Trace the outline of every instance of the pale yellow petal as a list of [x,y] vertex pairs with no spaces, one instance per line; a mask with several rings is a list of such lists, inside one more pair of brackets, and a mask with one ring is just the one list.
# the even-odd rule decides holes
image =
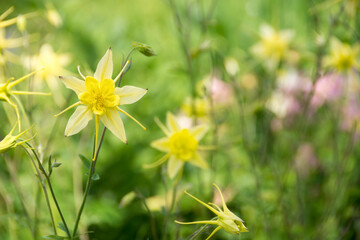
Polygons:
[[190,163],[196,166],[207,169],[208,167],[209,169],[208,163],[203,159],[199,153],[195,153],[193,159],[189,161]]
[[191,134],[198,140],[202,139],[209,129],[208,125],[204,124],[196,126],[192,129],[191,130]]
[[85,82],[84,81],[79,79],[75,77],[69,76],[60,76],[61,81],[62,80],[66,87],[72,90],[78,95],[81,93],[86,91],[85,84]]
[[171,133],[180,131],[181,130],[177,122],[175,117],[172,113],[168,112],[167,115],[166,121],[168,129],[169,129]]
[[123,86],[125,87],[117,88],[115,89],[114,94],[118,95],[120,98],[120,105],[131,104],[138,101],[140,99],[147,93],[147,89],[144,89],[132,86]]
[[65,132],[65,136],[69,136],[73,135],[77,133],[87,126],[88,122],[92,119],[93,115],[91,110],[92,109],[86,106],[79,106],[72,115],[69,120],[66,127]]
[[169,138],[165,137],[160,139],[159,139],[152,142],[151,141],[151,146],[154,148],[164,152],[169,152],[170,150],[170,145]]
[[109,48],[105,54],[99,62],[97,66],[97,68],[94,74],[94,76],[97,80],[108,79],[112,79],[113,68],[112,53],[111,49]]
[[112,110],[107,110],[105,114],[101,116],[101,120],[108,129],[117,137],[122,141],[125,143],[127,143],[127,141],[124,127],[123,122],[119,114],[116,109],[110,109]]
[[168,174],[170,178],[174,178],[183,166],[185,162],[179,159],[174,156],[171,156],[168,163]]

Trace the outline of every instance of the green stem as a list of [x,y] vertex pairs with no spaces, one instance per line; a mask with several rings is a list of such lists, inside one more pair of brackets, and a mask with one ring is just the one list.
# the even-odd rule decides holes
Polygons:
[[88,178],[84,195],[83,200],[80,207],[79,212],[78,212],[76,220],[75,225],[71,239],[75,239],[74,238],[77,232],[78,227],[80,220],[85,204],[90,188],[90,186],[92,182],[92,177],[94,172],[96,161],[94,161],[96,160],[92,161],[91,168],[90,167]]
[[[35,162],[29,151],[24,147],[25,152],[27,153],[30,158],[35,169],[36,173],[39,178],[40,185],[43,190],[47,206],[49,210],[50,217],[51,219],[54,232],[55,235],[57,235],[57,232],[55,223],[53,215],[50,204],[47,190],[45,184],[44,185],[41,176],[41,174],[38,168],[37,167]],[[31,148],[31,147],[29,144],[28,146]]]
[[[33,153],[34,154],[37,161],[39,167],[41,171],[45,177],[45,179],[49,187],[50,192],[57,209],[60,216],[66,232],[67,236],[70,237],[71,235],[66,223],[65,219],[63,215],[60,207],[57,200],[53,189],[51,183],[50,178],[46,172],[36,152],[33,148],[31,148]],[[45,185],[44,187],[43,186],[45,192]],[[53,223],[54,225],[54,222]]]

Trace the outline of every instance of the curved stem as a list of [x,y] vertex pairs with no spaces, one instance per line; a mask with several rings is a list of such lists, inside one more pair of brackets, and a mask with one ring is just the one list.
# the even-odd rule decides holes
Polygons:
[[[32,147],[31,149],[32,151],[35,156],[36,159],[39,167],[41,171],[45,177],[45,179],[49,187],[50,192],[52,196],[54,202],[57,208],[58,212],[60,216],[66,232],[67,236],[70,237],[71,235],[66,223],[65,219],[63,215],[57,200],[53,189],[51,183],[50,178],[47,174],[36,152]],[[45,185],[43,188],[45,192]]]
[[47,206],[49,210],[50,217],[51,219],[54,232],[55,235],[57,235],[57,232],[55,223],[54,218],[50,204],[50,203],[47,190],[45,185],[44,185],[42,180],[41,178],[41,174],[33,158],[28,150],[24,147],[25,152],[27,153],[30,158],[35,169],[37,175],[38,175],[41,188],[43,189],[44,194]]

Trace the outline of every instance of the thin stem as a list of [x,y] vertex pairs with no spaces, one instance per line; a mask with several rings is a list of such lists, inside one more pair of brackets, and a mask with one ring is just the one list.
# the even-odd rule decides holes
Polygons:
[[[41,173],[38,168],[35,162],[35,161],[29,151],[24,147],[25,152],[27,153],[30,158],[33,165],[35,169],[36,173],[39,178],[39,182],[41,187],[43,190],[46,202],[49,212],[52,223],[53,228],[55,236],[56,234],[57,236],[57,232],[55,223],[54,218],[50,204],[50,203],[47,190],[45,184],[44,185],[43,180],[41,177]],[[30,144],[29,146],[31,147]]]
[[66,223],[65,219],[63,215],[60,207],[57,200],[51,183],[50,178],[47,174],[36,152],[32,147],[31,149],[32,151],[35,156],[35,158],[37,161],[39,168],[45,177],[45,179],[49,187],[50,192],[52,196],[54,202],[57,208],[58,212],[60,216],[66,232],[67,236],[70,237],[71,235]]
[[[91,182],[92,182],[92,178],[94,171],[96,162],[94,158],[94,160],[91,164],[91,168],[90,168],[88,177],[86,187],[84,194],[83,200],[80,207],[79,212],[78,212],[76,220],[75,225],[71,239],[75,239],[74,238],[77,232],[78,227],[80,220],[85,204],[90,188]],[[95,156],[97,156],[96,154]]]

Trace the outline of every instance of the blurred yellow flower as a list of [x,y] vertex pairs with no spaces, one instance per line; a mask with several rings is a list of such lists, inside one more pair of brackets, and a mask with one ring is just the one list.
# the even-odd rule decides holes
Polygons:
[[357,44],[353,46],[351,46],[348,44],[340,42],[337,38],[332,38],[330,44],[330,53],[324,60],[325,65],[328,67],[335,68],[338,72],[344,71],[348,71],[354,68],[356,69],[360,66],[358,60],[357,60],[359,52],[359,45]]
[[0,142],[0,153],[3,153],[7,151],[12,148],[14,148],[32,139],[33,137],[29,139],[17,142],[18,139],[28,131],[30,130],[30,128],[14,136],[12,135],[15,130],[16,126],[16,123],[13,128],[8,135],[6,135],[4,139],[1,141]]
[[270,26],[265,24],[260,27],[260,42],[253,46],[251,50],[254,55],[265,61],[266,64],[270,67],[276,67],[278,63],[286,58],[289,52],[290,48],[290,43],[294,36],[294,31],[290,30],[277,31]]
[[59,86],[57,77],[64,74],[68,74],[70,73],[63,68],[68,65],[71,59],[70,55],[65,53],[66,54],[59,54],[55,53],[51,45],[49,44],[45,44],[41,46],[41,47],[38,55],[33,56],[30,60],[30,66],[37,68],[43,68],[43,71],[37,72],[35,76],[35,80],[39,83],[45,79],[54,96],[56,103],[60,105],[64,104],[64,99],[59,91]]
[[0,101],[2,101],[7,102],[10,106],[14,108],[17,116],[17,119],[19,127],[19,131],[21,131],[21,123],[19,110],[17,104],[15,104],[11,98],[14,98],[18,103],[19,101],[16,96],[17,95],[52,95],[49,93],[36,92],[20,91],[12,90],[13,87],[20,83],[27,78],[35,74],[37,72],[35,71],[16,80],[13,79],[15,78],[11,78],[5,83],[0,83]]
[[[195,98],[193,101],[191,98],[187,98],[183,104],[182,103],[181,108],[186,115],[192,117],[201,118],[205,118],[209,116],[210,108],[210,104],[208,99],[206,98]],[[194,104],[194,110],[192,105],[192,104]]]
[[146,94],[147,90],[133,86],[115,87],[115,84],[120,77],[124,72],[129,61],[113,81],[112,78],[113,68],[112,53],[111,49],[109,48],[98,64],[93,77],[89,76],[86,77],[81,73],[79,67],[78,69],[81,76],[85,81],[79,79],[75,77],[60,77],[66,87],[72,90],[77,94],[79,101],[64,110],[55,116],[58,116],[72,108],[78,106],[77,108],[69,120],[65,130],[65,136],[70,136],[77,133],[87,126],[88,122],[93,118],[93,114],[95,114],[96,126],[96,142],[97,142],[99,123],[100,119],[105,126],[117,137],[124,142],[127,143],[123,122],[118,112],[120,112],[128,116],[138,124],[145,130],[146,128],[142,125],[134,118],[126,112],[118,107],[118,105],[124,105],[136,102]]
[[156,119],[157,123],[163,132],[165,133],[166,137],[156,140],[151,143],[151,146],[163,152],[166,152],[166,155],[161,158],[157,161],[153,163],[143,166],[146,168],[150,168],[155,167],[163,163],[169,159],[168,166],[168,174],[170,178],[174,178],[177,174],[183,167],[185,162],[188,162],[199,167],[204,168],[208,168],[207,162],[202,158],[198,152],[198,150],[204,150],[207,148],[199,145],[199,141],[201,140],[208,130],[208,126],[204,124],[203,125],[199,125],[191,129],[181,129],[178,124],[173,114],[167,112],[167,117],[166,126]]
[[213,184],[218,191],[221,197],[223,207],[222,211],[216,204],[212,203],[207,204],[190,194],[185,191],[185,193],[206,207],[211,211],[217,215],[217,219],[215,220],[196,221],[192,222],[183,222],[175,221],[175,223],[182,224],[207,224],[218,225],[206,240],[210,239],[218,230],[223,229],[229,233],[238,235],[242,232],[248,232],[248,229],[244,226],[244,221],[229,210],[225,202],[222,194],[219,188],[216,184]]

